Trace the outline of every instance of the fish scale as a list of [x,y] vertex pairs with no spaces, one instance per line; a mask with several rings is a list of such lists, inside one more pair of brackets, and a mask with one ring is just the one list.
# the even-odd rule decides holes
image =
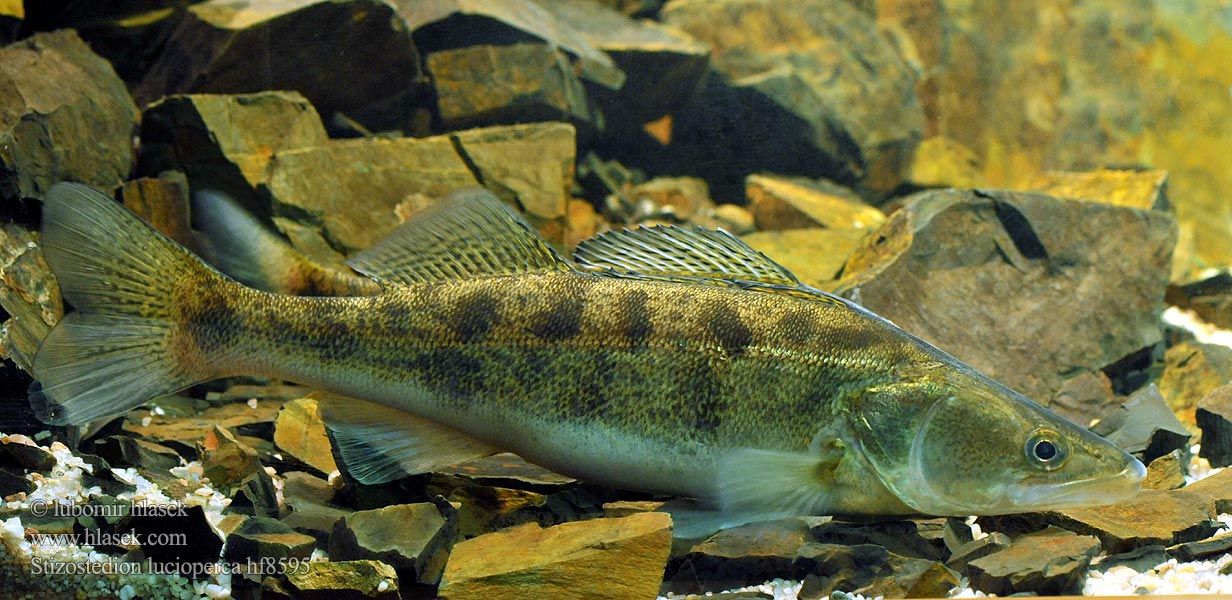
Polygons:
[[379,284],[380,293],[353,297],[297,297],[251,289],[218,273],[94,189],[59,183],[48,194],[43,231],[45,253],[75,311],[50,333],[34,360],[33,407],[49,423],[76,423],[120,413],[151,398],[212,378],[247,375],[289,380],[347,396],[322,400],[322,412],[348,471],[362,483],[376,483],[508,449],[559,472],[613,486],[697,498],[727,514],[971,515],[997,514],[1114,502],[1136,494],[1146,469],[1135,458],[853,303],[802,285],[791,273],[724,232],[670,227],[607,233],[579,245],[575,263],[562,259],[518,216],[485,190],[459,191],[397,229],[386,240],[347,263]]

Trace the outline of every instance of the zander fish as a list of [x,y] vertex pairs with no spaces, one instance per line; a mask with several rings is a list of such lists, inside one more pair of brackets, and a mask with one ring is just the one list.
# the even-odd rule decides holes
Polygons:
[[732,236],[718,231],[664,227],[607,233],[580,244],[573,263],[560,257],[516,214],[483,189],[455,192],[347,263],[380,284],[378,294],[348,297],[297,297],[257,291],[224,276],[102,194],[80,184],[62,183],[51,188],[44,205],[43,250],[73,311],[47,336],[34,361],[33,405],[47,423],[79,423],[122,412],[160,395],[215,378],[245,375],[287,380],[377,403],[334,403],[325,412],[347,468],[360,482],[378,482],[505,450],[562,473],[610,486],[699,498],[728,510],[769,514],[928,515],[1001,514],[1116,502],[1136,494],[1146,469],[1134,457],[851,302],[803,285],[792,274]]

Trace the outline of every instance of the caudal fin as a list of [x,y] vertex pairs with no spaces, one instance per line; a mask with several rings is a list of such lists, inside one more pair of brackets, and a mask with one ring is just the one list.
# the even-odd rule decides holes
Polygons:
[[159,395],[171,393],[210,378],[208,368],[199,360],[187,360],[175,319],[176,290],[222,277],[178,244],[153,229],[107,195],[78,183],[58,183],[50,189],[43,205],[42,245],[45,257],[57,277],[64,298],[75,308],[45,337],[31,365],[37,382],[31,389],[31,405],[40,419],[51,424],[78,424],[127,411]]

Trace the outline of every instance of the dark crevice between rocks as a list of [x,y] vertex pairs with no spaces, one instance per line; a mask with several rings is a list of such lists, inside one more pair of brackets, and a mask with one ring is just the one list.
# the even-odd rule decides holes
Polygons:
[[991,200],[997,217],[1019,253],[1025,258],[1033,260],[1048,259],[1048,254],[1030,222],[1018,209],[1011,204],[1000,200],[983,192],[977,190],[974,194]]
[[455,151],[480,186],[487,187],[482,171],[466,150],[463,144],[457,135],[450,135],[449,139]]
[[1128,396],[1152,381],[1152,372],[1156,365],[1162,363],[1164,349],[1161,343],[1131,353],[1101,369],[1111,382],[1114,394]]

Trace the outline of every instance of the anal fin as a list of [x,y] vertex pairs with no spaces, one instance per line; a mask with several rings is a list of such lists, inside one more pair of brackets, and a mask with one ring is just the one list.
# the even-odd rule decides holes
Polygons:
[[318,400],[326,427],[332,433],[347,472],[359,482],[365,484],[379,484],[410,475],[423,473],[497,453],[500,449],[439,423],[404,411],[357,399],[330,395]]

